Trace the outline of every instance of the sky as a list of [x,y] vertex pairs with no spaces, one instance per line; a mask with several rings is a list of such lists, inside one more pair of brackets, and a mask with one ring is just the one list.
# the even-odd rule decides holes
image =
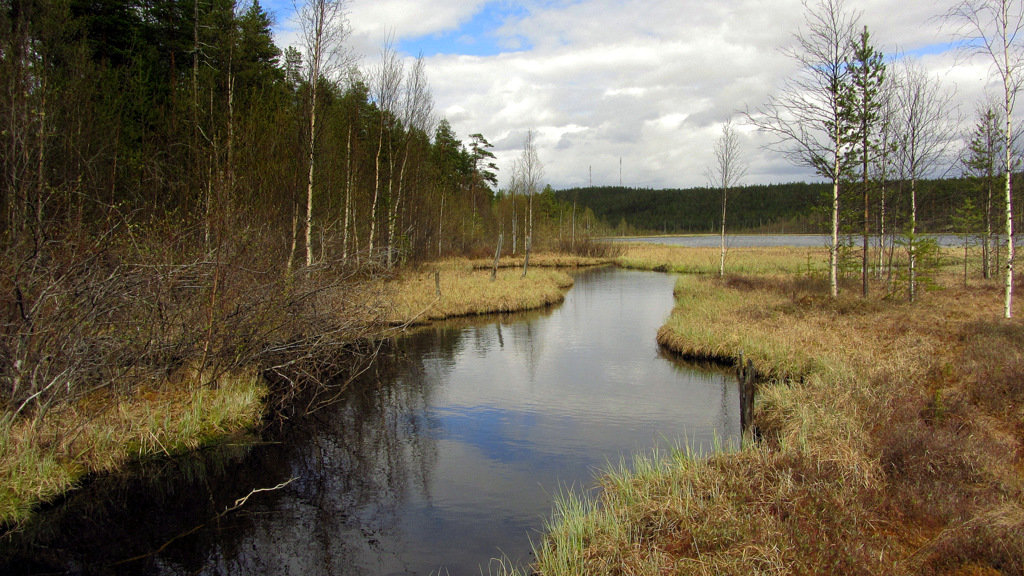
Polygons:
[[[389,37],[407,61],[423,54],[438,118],[446,117],[461,140],[480,132],[495,146],[501,186],[505,186],[528,130],[534,131],[545,182],[557,189],[594,184],[657,188],[707,186],[707,169],[713,165],[713,144],[730,118],[741,134],[742,154],[748,167],[743,183],[760,184],[817,179],[811,170],[790,164],[782,155],[764,148],[769,138],[743,122],[743,110],[756,111],[795,71],[795,62],[783,53],[804,23],[801,0],[348,0],[349,47],[363,69],[370,70],[380,58],[380,48]],[[969,57],[954,47],[955,33],[942,17],[953,0],[847,0],[847,5],[870,30],[875,44],[890,60],[915,59],[949,91],[958,107],[953,118],[970,125],[978,102],[995,91],[985,60]],[[262,0],[261,5],[275,16],[275,40],[280,47],[300,44],[291,0]]]

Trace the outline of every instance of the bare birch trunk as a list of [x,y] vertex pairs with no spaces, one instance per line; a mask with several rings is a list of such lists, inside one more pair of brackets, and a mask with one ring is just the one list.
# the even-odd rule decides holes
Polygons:
[[[311,266],[313,261],[312,241],[313,198],[314,182],[316,125],[317,115],[317,92],[316,88],[317,76],[315,71],[311,76],[312,80],[310,88],[311,92],[309,126],[308,157],[309,164],[308,169],[305,229],[306,255],[306,266]],[[314,57],[314,70],[318,71],[319,67],[320,47],[318,40]]]
[[[1015,247],[1013,238],[1012,181],[1013,163],[1012,159],[1013,143],[1012,118],[1012,103],[1017,95],[1011,90],[1009,72],[1003,75],[1005,95],[1005,143],[1004,147],[1005,159],[1005,212],[1006,218],[1007,252],[1005,268],[1004,295],[1004,318],[1008,319],[1012,318],[1012,305]],[[1003,50],[1004,64],[1004,70],[1010,71],[1009,56],[1010,49],[1007,45]],[[1004,14],[1003,22],[1006,22],[1006,2],[1003,6]],[[1005,32],[1003,36],[1005,43],[1006,39]]]
[[876,273],[876,278],[881,278],[882,274],[884,253],[885,249],[885,237],[886,231],[885,227],[886,209],[886,183],[883,181],[880,192],[880,218],[879,241],[878,267]]
[[727,189],[723,188],[722,195],[721,235],[721,243],[720,258],[719,277],[724,278],[724,267],[726,252],[726,220],[727,198]]
[[511,195],[512,205],[512,256],[516,255],[517,251],[517,229],[518,227],[517,218],[516,201],[514,191]]
[[346,182],[344,206],[342,238],[342,260],[347,262],[348,254],[351,198],[353,189],[352,150],[352,134],[353,128],[351,123],[348,129],[346,151],[347,156],[346,163]]
[[438,257],[442,256],[442,247],[443,229],[444,213],[445,197],[442,192],[441,198],[439,219],[438,224]]
[[384,138],[383,134],[384,130],[383,112],[381,112],[380,132],[375,162],[375,178],[374,193],[371,205],[370,218],[370,225],[368,243],[368,248],[371,255],[373,254],[375,240],[377,208],[379,200],[379,196],[381,185],[380,181],[381,175],[381,160]]
[[[829,261],[830,294],[832,298],[838,297],[838,243],[839,215],[839,183],[838,178],[833,180],[832,215],[831,246],[830,249]],[[834,167],[836,175],[839,173],[840,161],[838,154],[835,157]]]
[[910,226],[909,251],[909,284],[908,286],[910,302],[914,302],[916,298],[916,201],[916,179],[911,179],[911,203]]

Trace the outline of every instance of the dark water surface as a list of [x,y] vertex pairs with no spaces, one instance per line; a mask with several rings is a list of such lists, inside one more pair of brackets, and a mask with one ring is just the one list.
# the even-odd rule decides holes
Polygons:
[[[581,274],[562,306],[541,312],[441,324],[400,339],[396,347],[334,403],[275,433],[272,444],[230,446],[197,458],[154,463],[135,477],[103,478],[44,514],[47,521],[27,529],[33,543],[0,563],[0,573],[56,572],[182,574],[487,574],[490,559],[505,556],[522,566],[530,562],[531,539],[538,541],[557,492],[592,485],[596,471],[655,446],[687,444],[706,451],[716,440],[727,445],[739,436],[738,391],[732,375],[687,367],[660,353],[654,336],[673,306],[673,276],[606,268]],[[222,513],[252,489],[271,487],[294,478],[284,489],[253,494],[237,511]],[[123,564],[113,563],[137,556],[145,557]]]

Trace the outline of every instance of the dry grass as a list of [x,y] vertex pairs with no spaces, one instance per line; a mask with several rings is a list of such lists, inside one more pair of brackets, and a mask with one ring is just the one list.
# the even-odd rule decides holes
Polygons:
[[[726,260],[726,272],[730,274],[824,274],[827,269],[828,250],[824,247],[804,248],[780,247],[735,247],[728,250]],[[616,260],[617,265],[627,268],[691,274],[717,274],[719,270],[720,248],[674,246],[643,243],[623,245],[623,252]]]
[[256,373],[222,375],[213,387],[190,386],[187,382],[195,381],[194,375],[183,370],[177,377],[159,385],[134,387],[129,394],[113,399],[101,391],[77,403],[53,409],[41,420],[24,419],[0,424],[0,524],[14,525],[28,518],[35,505],[63,494],[88,474],[117,469],[129,460],[161,454],[175,454],[196,448],[211,441],[255,427],[262,413],[262,399],[265,389]]
[[[682,277],[677,286],[677,309],[658,337],[665,346],[694,357],[730,360],[744,352],[768,378],[761,386],[755,417],[763,442],[746,444],[741,451],[698,460],[680,452],[668,458],[645,457],[604,475],[599,500],[563,498],[533,568],[541,575],[596,574],[1024,574],[1024,322],[1000,320],[1001,293],[996,285],[978,283],[966,290],[952,271],[936,275],[940,288],[924,293],[916,305],[885,295],[884,285],[873,286],[876,297],[863,299],[848,293],[833,302],[820,278],[766,274],[719,279]],[[799,254],[758,264],[764,270],[789,267]]]
[[[561,252],[542,252],[530,255],[530,266],[544,268],[552,267],[573,269],[611,264],[615,262],[615,257],[592,257],[575,255]],[[499,261],[499,268],[523,268],[524,256],[503,256]],[[469,261],[474,268],[489,269],[493,266],[493,259],[478,259]]]
[[[495,281],[491,280],[490,263],[480,260],[450,259],[402,272],[388,284],[388,297],[394,304],[388,320],[393,324],[423,323],[446,318],[500,312],[510,312],[538,308],[561,302],[565,292],[573,283],[572,276],[558,268],[587,266],[601,263],[601,260],[551,254],[541,254],[531,257],[531,264],[526,277],[522,277],[522,261],[502,260]],[[437,293],[436,275],[440,283],[440,298]]]

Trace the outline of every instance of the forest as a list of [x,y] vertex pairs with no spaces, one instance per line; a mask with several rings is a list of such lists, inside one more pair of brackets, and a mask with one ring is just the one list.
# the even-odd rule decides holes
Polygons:
[[492,253],[501,233],[506,253],[522,253],[536,228],[539,248],[570,236],[571,217],[541,185],[542,168],[529,139],[523,156],[529,170],[516,168],[511,189],[499,194],[492,146],[481,133],[464,141],[434,111],[424,60],[402,58],[393,46],[383,45],[377,63],[361,70],[347,49],[344,3],[318,0],[301,8],[304,46],[281,49],[273,42],[271,18],[258,1],[212,0],[7,0],[0,3],[0,254],[0,397],[7,419],[43,415],[49,407],[102,390],[117,390],[191,365],[204,382],[242,366],[255,365],[285,381],[335,369],[332,351],[372,337],[371,326],[385,316],[378,296],[353,297],[373,279],[402,265],[453,254]]
[[[678,189],[643,189],[608,186],[563,189],[554,193],[560,201],[570,203],[576,200],[581,209],[590,209],[597,219],[617,233],[634,234],[717,233],[720,227],[721,189],[709,187]],[[730,206],[726,223],[728,231],[738,233],[827,233],[829,226],[828,208],[831,184],[794,182],[778,184],[739,185],[730,190]],[[983,233],[980,209],[985,205],[984,190],[977,179],[965,177],[927,180],[918,183],[917,222],[920,232],[963,234],[963,226],[957,215],[962,213],[965,199],[970,199],[975,215],[969,231],[973,234]],[[845,188],[841,202],[841,228],[848,233],[856,233],[863,215],[855,210],[858,186]],[[896,182],[891,188],[889,215],[897,229],[908,221],[909,197],[904,190],[906,183]],[[879,222],[875,221],[872,229],[880,229]]]

